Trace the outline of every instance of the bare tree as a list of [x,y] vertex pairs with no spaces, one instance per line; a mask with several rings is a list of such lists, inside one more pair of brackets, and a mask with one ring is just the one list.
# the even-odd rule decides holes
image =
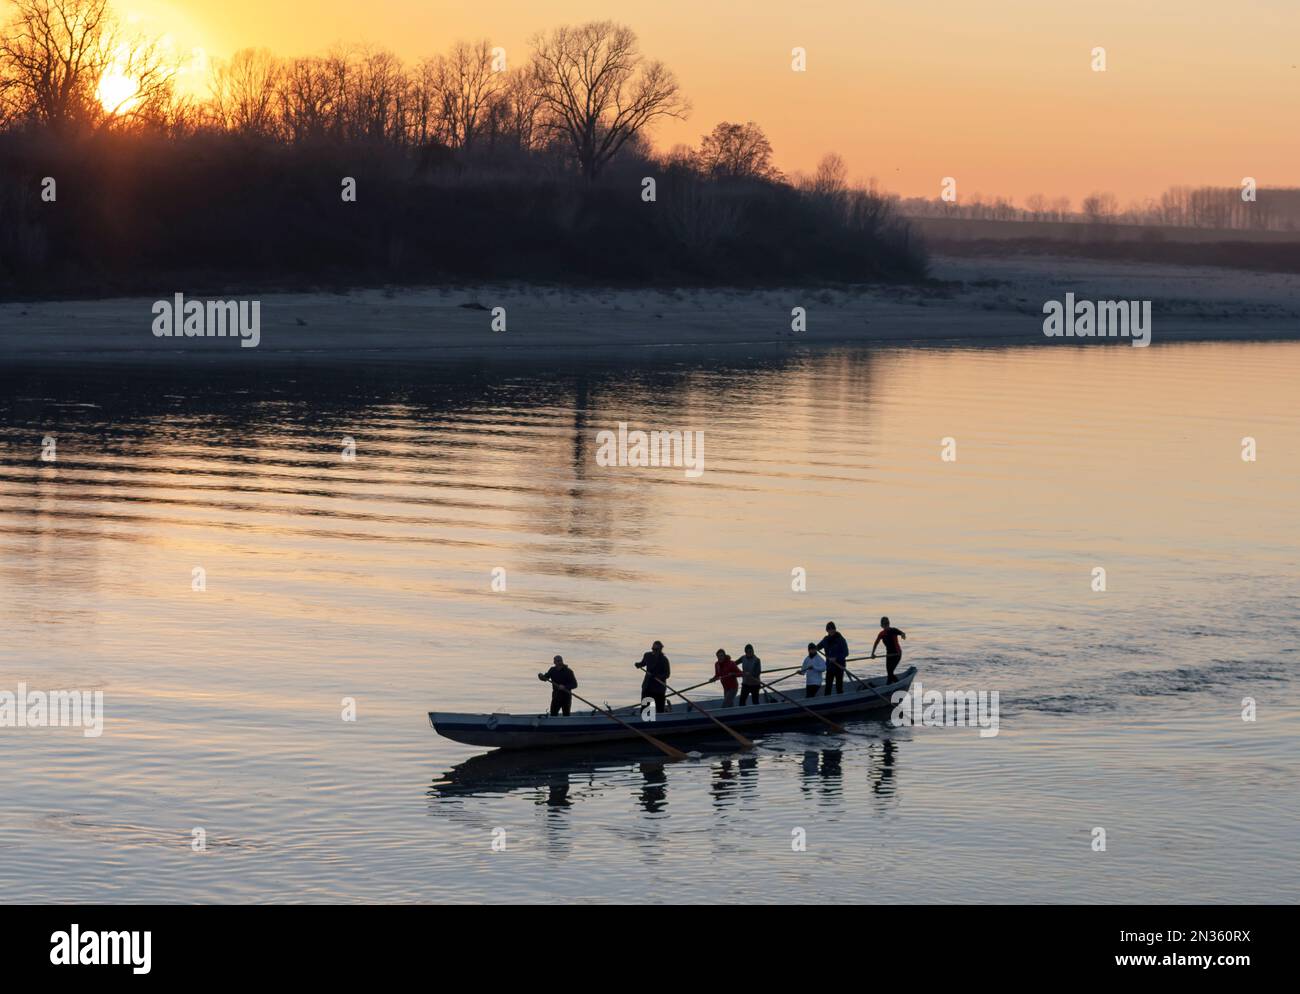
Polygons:
[[336,47],[323,59],[321,68],[324,89],[329,95],[327,125],[327,134],[332,139],[341,140],[347,137],[349,122],[349,103],[354,74],[354,57],[345,49]]
[[1105,192],[1095,192],[1083,200],[1081,206],[1082,211],[1090,222],[1101,222],[1111,220],[1118,212],[1118,201],[1113,193]]
[[0,71],[8,82],[8,94],[22,116],[47,126],[60,127],[86,121],[95,117],[96,90],[111,56],[111,20],[106,0],[15,0],[15,12],[0,41]]
[[213,62],[210,84],[210,108],[217,124],[224,129],[255,135],[267,136],[275,133],[277,121],[275,111],[281,68],[275,56],[269,50],[246,48],[235,53],[228,62]]
[[508,71],[500,89],[496,94],[492,109],[498,133],[519,151],[531,151],[539,146],[539,117],[542,107],[542,98],[532,66]]
[[403,140],[405,133],[404,115],[406,104],[407,80],[401,62],[393,53],[385,51],[363,51],[355,60],[350,77],[350,84],[346,89],[350,137],[361,140],[382,141],[386,139]]
[[841,156],[836,153],[827,153],[820,161],[816,171],[807,185],[812,192],[827,197],[838,197],[847,190],[847,167]]
[[123,37],[105,0],[12,0],[14,11],[0,38],[0,91],[8,117],[57,128],[125,120],[148,115],[161,115],[170,99],[175,67],[169,67],[155,44]]
[[436,95],[436,110],[440,119],[440,129],[443,142],[453,148],[468,150],[472,146],[492,102],[504,82],[503,73],[495,71],[490,43],[484,40],[474,43],[458,42],[447,56],[436,57],[430,66],[432,86]]
[[101,118],[101,125],[118,129],[142,125],[164,125],[173,120],[176,109],[174,87],[178,66],[163,53],[158,43],[138,39],[119,44],[96,89],[96,95],[104,112]]
[[435,141],[441,141],[439,112],[441,67],[438,57],[423,59],[408,76],[407,115],[408,141],[417,146],[423,146]]
[[323,138],[328,132],[335,105],[335,98],[326,61],[318,58],[298,58],[284,65],[278,79],[277,91],[278,110],[283,132],[288,139],[296,142]]
[[549,118],[548,125],[564,136],[583,174],[593,181],[632,136],[660,117],[683,118],[690,109],[673,74],[659,61],[647,61],[639,52],[634,31],[606,20],[573,27],[562,27],[534,39],[534,65],[543,109]]
[[751,121],[744,124],[725,122],[720,123],[707,135],[702,138],[700,148],[696,156],[697,167],[704,173],[716,177],[732,179],[780,179],[780,172],[771,164],[772,148],[760,126]]

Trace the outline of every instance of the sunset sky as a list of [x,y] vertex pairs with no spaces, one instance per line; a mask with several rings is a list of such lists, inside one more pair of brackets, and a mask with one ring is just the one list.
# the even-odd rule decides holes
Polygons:
[[[180,53],[199,47],[215,58],[252,45],[287,55],[318,53],[337,43],[382,46],[411,61],[442,50],[456,40],[483,38],[506,48],[512,65],[526,59],[531,34],[562,23],[613,17],[637,30],[645,53],[672,66],[694,106],[688,121],[660,124],[651,135],[658,147],[695,142],[719,120],[757,120],[772,140],[780,168],[809,171],[827,150],[841,152],[853,177],[905,195],[936,196],[943,176],[956,177],[959,197],[1006,195],[1021,203],[1034,192],[1080,199],[1094,190],[1111,190],[1126,204],[1178,184],[1231,185],[1251,175],[1264,187],[1300,184],[1300,0],[1091,0],[1086,4],[1015,0],[750,0],[745,4],[680,0],[634,3],[587,0],[480,0],[472,4],[418,0],[117,0],[117,11],[149,34],[167,35]],[[789,67],[794,45],[808,49],[808,71],[798,74]],[[1093,46],[1106,47],[1107,72],[1090,69]]]

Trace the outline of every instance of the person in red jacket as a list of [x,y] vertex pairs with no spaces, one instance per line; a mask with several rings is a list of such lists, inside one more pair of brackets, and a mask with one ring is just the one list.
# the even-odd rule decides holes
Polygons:
[[739,677],[743,674],[740,668],[722,648],[716,651],[715,673],[710,682],[721,681],[724,693],[724,700],[723,707],[731,708],[735,705]]

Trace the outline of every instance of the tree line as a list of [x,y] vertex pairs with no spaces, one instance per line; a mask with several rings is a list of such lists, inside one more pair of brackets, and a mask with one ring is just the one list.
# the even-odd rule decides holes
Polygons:
[[[657,152],[647,136],[656,121],[685,118],[691,107],[671,69],[642,53],[633,29],[605,20],[540,32],[516,64],[487,40],[456,42],[443,53],[408,65],[386,50],[356,49],[290,59],[249,48],[208,66],[204,94],[181,93],[179,72],[157,43],[127,35],[104,0],[8,0],[10,15],[0,46],[0,171],[11,180],[0,188],[0,290],[40,293],[113,293],[143,289],[162,274],[210,285],[273,276],[278,285],[426,282],[461,278],[657,283],[806,283],[918,278],[926,269],[925,250],[885,197],[849,185],[844,161],[828,154],[810,176],[785,177],[775,166],[772,145],[756,122],[720,122],[694,146]],[[59,211],[37,198],[47,180],[57,181]],[[360,193],[351,205],[339,193],[343,177]]]
[[959,203],[946,202],[939,198],[908,198],[899,200],[899,210],[908,217],[955,217],[986,220],[1037,221],[1207,228],[1229,230],[1300,231],[1300,188],[1258,187],[1253,200],[1243,199],[1241,187],[1189,186],[1179,185],[1165,191],[1158,197],[1135,201],[1122,208],[1115,194],[1099,190],[1084,197],[1075,210],[1069,197],[1048,198],[1042,194],[1030,194],[1021,207],[1008,197],[987,198],[977,193]]
[[[182,137],[219,132],[297,144],[317,142],[381,143],[416,150],[431,164],[494,158],[505,163],[531,157],[571,161],[585,178],[596,179],[625,148],[646,152],[644,132],[659,119],[684,117],[691,109],[675,76],[662,62],[644,57],[632,29],[607,20],[560,27],[534,36],[527,59],[512,67],[505,51],[486,40],[457,42],[445,52],[407,65],[390,51],[340,48],[323,55],[282,58],[263,48],[246,48],[208,65],[205,95],[179,93],[180,66],[154,41],[124,33],[106,0],[9,0],[10,14],[0,46],[0,129],[47,129],[64,134],[109,131]],[[757,124],[723,122],[704,137],[698,150],[676,150],[671,158],[716,176],[779,179],[768,140]]]

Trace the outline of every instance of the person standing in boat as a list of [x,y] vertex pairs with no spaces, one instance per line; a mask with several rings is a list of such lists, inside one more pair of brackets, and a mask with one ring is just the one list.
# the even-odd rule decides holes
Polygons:
[[645,671],[641,691],[642,700],[649,698],[654,700],[657,713],[664,713],[670,710],[665,699],[667,682],[671,673],[669,661],[663,651],[663,643],[656,639],[651,648],[635,666]]
[[761,688],[761,659],[755,655],[752,644],[746,644],[744,653],[738,661],[742,672],[740,691],[739,706],[745,706],[747,699],[751,698],[754,704],[762,703],[759,695]]
[[538,679],[552,684],[552,694],[549,712],[552,717],[562,713],[565,717],[570,715],[572,697],[571,691],[577,688],[578,682],[575,673],[564,661],[561,655],[556,655],[553,660],[553,666],[545,673],[538,673]]
[[808,643],[808,656],[802,662],[799,672],[806,675],[806,697],[810,698],[816,696],[822,685],[824,675],[827,670],[827,662],[820,654],[818,645],[814,643]]
[[893,682],[896,668],[901,661],[902,653],[900,639],[906,640],[905,632],[891,626],[889,617],[880,618],[881,630],[873,644],[871,656],[875,658],[877,646],[883,641],[886,648],[886,660],[887,678],[889,682]]
[[734,706],[738,687],[738,678],[743,674],[740,668],[722,648],[716,652],[715,673],[710,682],[721,681],[724,694],[723,708],[729,708]]
[[843,693],[843,679],[849,652],[847,643],[843,635],[839,633],[834,622],[827,622],[826,627],[827,635],[816,645],[816,649],[825,651],[826,664],[826,685],[825,693],[829,695],[834,692]]

